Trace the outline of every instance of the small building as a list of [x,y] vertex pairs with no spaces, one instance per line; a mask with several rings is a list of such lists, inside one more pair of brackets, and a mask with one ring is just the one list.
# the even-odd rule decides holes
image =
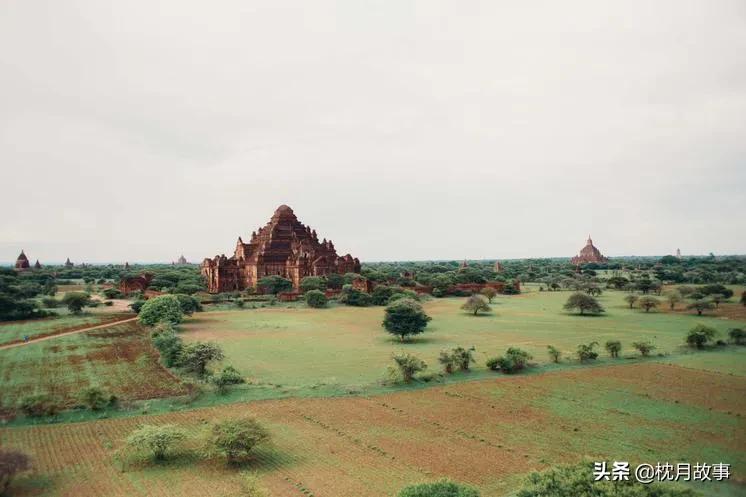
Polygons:
[[14,268],[19,271],[21,271],[26,270],[30,268],[30,264],[28,259],[24,252],[24,250],[22,250],[17,259],[15,263],[15,267]]
[[69,268],[70,268],[74,267],[74,263],[72,263],[68,257],[65,262],[64,267]]
[[571,263],[577,266],[588,263],[603,263],[608,262],[609,259],[601,254],[600,250],[594,246],[590,234],[585,245],[580,251],[577,256],[576,256],[571,259]]
[[183,254],[178,258],[176,264],[181,265],[185,265],[189,264]]
[[34,269],[41,269],[42,267],[38,259],[37,259],[34,265]]

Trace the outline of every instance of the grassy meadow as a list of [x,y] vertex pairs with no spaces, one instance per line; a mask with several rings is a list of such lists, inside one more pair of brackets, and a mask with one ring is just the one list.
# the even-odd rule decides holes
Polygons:
[[[458,346],[476,347],[474,373],[486,370],[484,364],[488,357],[502,354],[507,347],[516,346],[529,351],[540,365],[549,362],[545,347],[552,344],[562,350],[565,358],[571,358],[578,344],[597,340],[603,361],[607,355],[602,346],[608,340],[621,340],[623,347],[622,356],[639,356],[632,346],[635,341],[650,340],[658,347],[654,352],[672,356],[691,353],[683,346],[685,333],[696,324],[703,323],[718,329],[725,340],[729,327],[745,326],[744,322],[712,316],[698,316],[680,306],[674,313],[662,308],[647,313],[639,309],[629,309],[624,292],[607,291],[599,299],[606,309],[603,316],[577,316],[561,309],[570,292],[539,292],[534,288],[520,296],[496,296],[489,314],[473,316],[459,309],[465,298],[432,299],[424,303],[425,310],[432,318],[425,333],[404,344],[385,332],[381,325],[384,313],[383,307],[357,307],[336,306],[325,309],[310,309],[301,305],[281,306],[244,310],[224,310],[196,314],[182,325],[182,337],[186,340],[214,341],[222,346],[226,355],[225,363],[232,365],[256,381],[286,386],[305,386],[319,384],[369,385],[381,379],[393,352],[408,351],[424,359],[431,369],[438,370],[437,356],[442,349]],[[745,370],[734,360],[733,364],[742,374]]]

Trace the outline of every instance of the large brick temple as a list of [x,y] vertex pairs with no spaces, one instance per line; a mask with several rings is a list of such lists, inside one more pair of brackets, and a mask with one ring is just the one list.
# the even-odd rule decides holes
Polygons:
[[579,254],[571,259],[571,263],[575,265],[579,265],[587,263],[603,263],[608,262],[609,259],[601,254],[600,250],[595,246],[589,234],[585,247],[580,250]]
[[360,261],[349,254],[342,256],[338,256],[332,241],[324,239],[319,241],[316,231],[301,223],[288,205],[281,205],[274,213],[269,222],[251,235],[250,243],[245,243],[239,236],[233,256],[229,258],[224,255],[204,259],[201,265],[201,271],[206,280],[209,292],[214,293],[255,288],[259,280],[265,276],[278,275],[292,281],[294,288],[298,289],[301,280],[307,276],[321,276],[333,273],[360,273]]

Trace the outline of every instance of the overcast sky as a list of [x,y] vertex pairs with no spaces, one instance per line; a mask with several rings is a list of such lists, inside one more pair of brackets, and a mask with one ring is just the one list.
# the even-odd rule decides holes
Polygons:
[[191,261],[233,250],[236,238],[264,225],[278,205],[286,203],[323,237],[332,238],[338,250],[367,260],[462,259],[573,256],[591,233],[598,247],[607,255],[692,254],[746,253],[746,1],[598,1],[296,1],[66,1],[5,0],[0,3],[0,261],[13,261],[22,247],[33,261],[172,261],[182,253]]

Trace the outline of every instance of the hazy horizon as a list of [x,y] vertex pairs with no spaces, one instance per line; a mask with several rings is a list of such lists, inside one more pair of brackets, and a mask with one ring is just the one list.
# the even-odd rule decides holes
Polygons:
[[233,251],[236,239],[264,225],[279,204],[289,204],[303,223],[362,261],[497,259],[572,257],[590,235],[607,256],[685,254],[745,254],[746,242],[746,3],[739,1],[549,1],[509,2],[381,1],[248,2],[136,1],[124,3],[88,0],[54,1],[6,1],[0,9],[0,160],[4,188],[0,201],[0,261],[13,262],[22,248],[32,262],[173,261],[182,253],[191,262]]

